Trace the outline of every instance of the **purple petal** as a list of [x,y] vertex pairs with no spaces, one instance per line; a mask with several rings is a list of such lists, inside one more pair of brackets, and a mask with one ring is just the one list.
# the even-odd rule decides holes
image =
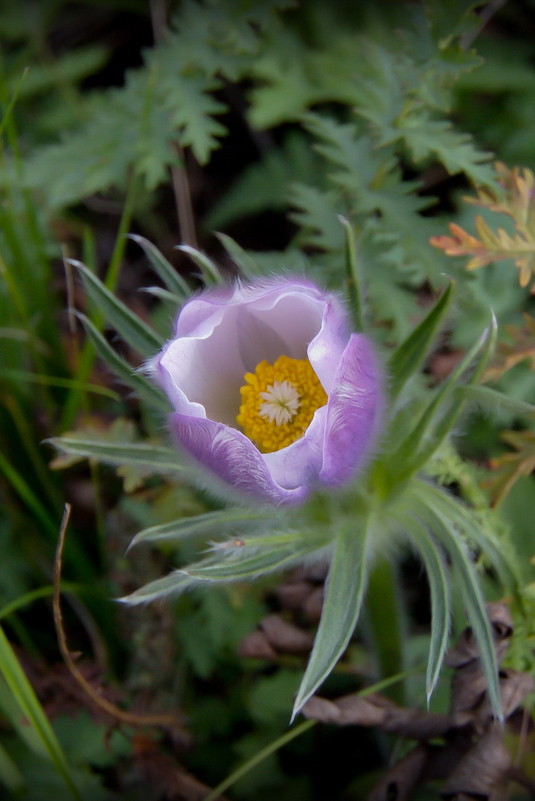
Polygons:
[[308,490],[304,485],[287,490],[274,481],[258,449],[241,432],[211,420],[192,417],[174,413],[170,418],[171,431],[177,443],[189,452],[199,463],[208,468],[221,479],[242,494],[258,501],[273,504],[294,504],[303,502]]
[[349,336],[346,311],[336,296],[332,296],[324,299],[324,309],[322,322],[320,330],[310,343],[307,349],[308,358],[326,392],[330,394],[335,385],[336,372],[347,344]]
[[370,455],[375,443],[382,417],[384,400],[382,388],[382,373],[371,342],[361,334],[352,334],[345,350],[337,371],[334,388],[329,398],[325,434],[323,465],[320,474],[320,483],[334,486],[347,482]]

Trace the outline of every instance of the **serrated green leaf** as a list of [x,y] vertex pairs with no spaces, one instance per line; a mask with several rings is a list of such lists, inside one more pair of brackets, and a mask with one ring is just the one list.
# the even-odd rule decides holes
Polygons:
[[368,570],[368,553],[372,530],[371,520],[362,520],[362,526],[341,529],[336,538],[332,560],[326,585],[322,614],[313,649],[294,704],[292,720],[330,673],[347,646],[360,614],[367,582]]
[[88,295],[108,323],[114,327],[117,331],[130,346],[144,357],[154,356],[161,348],[163,343],[153,330],[151,329],[111,292],[107,288],[99,278],[80,262],[76,261],[70,261],[80,272],[84,286]]
[[344,243],[343,230],[338,222],[338,216],[348,213],[349,209],[340,200],[336,192],[331,190],[327,191],[301,183],[294,183],[289,186],[288,197],[289,203],[295,209],[289,213],[290,219],[302,229],[300,240],[312,247],[327,251],[341,251]]
[[462,133],[454,129],[453,125],[448,120],[433,120],[424,115],[413,118],[409,115],[400,125],[400,131],[407,146],[412,153],[415,161],[420,162],[433,157],[438,159],[444,166],[451,176],[462,172],[477,186],[494,186],[496,182],[496,177],[491,163],[492,153],[477,150],[470,135]]
[[396,348],[389,361],[388,370],[390,377],[390,397],[394,401],[401,391],[406,382],[420,369],[434,342],[441,324],[451,304],[453,289],[451,282],[430,311],[409,336]]
[[220,533],[230,527],[239,529],[252,523],[272,518],[273,514],[268,511],[236,508],[229,508],[189,517],[183,518],[167,523],[145,529],[137,534],[130,543],[130,548],[141,543],[168,542],[178,542],[187,537],[206,535],[215,529]]
[[170,405],[158,388],[148,381],[138,373],[111,347],[103,336],[86,316],[80,313],[79,317],[89,338],[94,345],[97,353],[114,374],[119,377],[121,381],[135,391],[137,396],[151,406],[164,412],[171,412]]
[[211,94],[222,88],[221,81],[198,73],[182,75],[176,73],[162,76],[159,90],[164,96],[160,101],[168,112],[173,126],[177,129],[180,141],[183,146],[190,147],[198,162],[203,165],[208,162],[211,152],[219,146],[219,139],[227,133],[225,126],[213,117],[228,111],[226,105]]
[[177,271],[156,247],[156,246],[144,237],[133,234],[129,234],[129,238],[131,239],[143,249],[151,265],[169,291],[181,298],[186,298],[190,296],[191,292],[186,281],[181,277]]
[[441,668],[448,643],[450,623],[450,581],[445,564],[437,544],[432,538],[425,526],[414,518],[407,527],[408,535],[424,564],[429,585],[431,600],[431,634],[426,679],[426,692],[428,702],[439,678]]
[[191,476],[191,467],[186,468],[179,460],[179,454],[173,450],[148,444],[141,444],[100,442],[96,440],[86,440],[69,437],[62,437],[46,440],[60,452],[115,465],[129,465],[141,467],[147,470],[165,474],[170,473]]

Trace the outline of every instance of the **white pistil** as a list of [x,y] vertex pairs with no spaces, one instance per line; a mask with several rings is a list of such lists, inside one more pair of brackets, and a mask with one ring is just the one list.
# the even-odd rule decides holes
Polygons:
[[300,406],[299,401],[300,396],[294,386],[289,382],[285,380],[281,382],[276,381],[271,385],[267,387],[267,391],[260,393],[261,398],[265,399],[261,406],[259,412],[261,416],[278,425],[284,424],[290,422],[297,412]]

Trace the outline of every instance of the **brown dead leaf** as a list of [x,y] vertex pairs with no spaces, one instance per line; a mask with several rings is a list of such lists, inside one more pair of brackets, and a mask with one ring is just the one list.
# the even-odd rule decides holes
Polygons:
[[485,188],[480,188],[476,198],[463,198],[467,201],[486,208],[503,217],[503,223],[511,227],[511,219],[514,224],[515,232],[509,233],[497,223],[493,229],[481,215],[476,216],[475,225],[479,239],[454,223],[449,224],[451,236],[435,236],[430,239],[431,244],[452,256],[466,256],[470,258],[466,266],[467,270],[474,270],[494,262],[512,258],[519,272],[518,279],[521,286],[526,288],[535,274],[535,220],[534,198],[535,175],[528,169],[521,170],[517,167],[510,171],[504,164],[497,162],[495,167],[499,181],[504,191],[499,195]]
[[322,722],[341,726],[352,725],[380,727],[382,731],[403,736],[412,739],[425,740],[443,736],[452,729],[466,725],[472,717],[466,714],[443,715],[430,713],[409,708],[400,707],[378,692],[367,696],[361,696],[354,694],[343,696],[333,701],[314,695],[305,705],[302,711],[305,717]]
[[507,794],[508,772],[511,766],[511,758],[503,743],[503,729],[497,724],[484,735],[467,753],[461,760],[444,785],[441,791],[441,796],[450,801],[458,801],[464,796],[471,798],[476,797],[482,801],[505,801]]
[[247,658],[275,660],[278,655],[266,636],[262,631],[256,630],[242,639],[239,646],[238,651],[239,656]]
[[259,624],[260,630],[264,633],[271,646],[279,652],[297,654],[307,653],[312,649],[313,643],[313,636],[308,632],[287,621],[281,616],[277,614],[266,616]]
[[390,768],[381,782],[379,782],[368,797],[368,801],[410,801],[412,792],[420,780],[421,776],[429,757],[429,748],[423,745],[419,745],[408,753],[391,768]]
[[[507,641],[513,632],[513,622],[509,611],[506,605],[501,603],[490,603],[486,605],[487,614],[493,630],[495,646],[497,650],[497,658],[500,663],[507,646]],[[444,661],[447,666],[458,668],[474,660],[480,659],[478,645],[471,628],[467,627],[461,634],[456,643],[447,653]]]
[[535,433],[529,430],[519,431],[507,431],[502,433],[502,439],[515,449],[491,460],[491,467],[494,471],[494,475],[485,482],[485,486],[490,489],[493,506],[500,504],[514,485],[522,476],[529,476],[535,469]]

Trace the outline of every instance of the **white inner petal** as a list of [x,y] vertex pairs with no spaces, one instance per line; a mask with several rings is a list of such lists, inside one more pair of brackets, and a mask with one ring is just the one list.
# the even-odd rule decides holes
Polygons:
[[[190,309],[189,333],[171,342],[161,362],[163,369],[167,371],[170,384],[174,385],[175,406],[181,413],[202,416],[236,427],[235,419],[240,407],[240,388],[244,383],[245,372],[254,370],[257,364],[264,360],[272,363],[281,355],[299,359],[306,358],[308,345],[321,329],[324,302],[292,290],[277,296],[273,294],[240,306],[214,307],[212,314],[205,307],[200,311]],[[283,417],[288,415],[279,405]]]
[[267,391],[260,393],[264,401],[261,405],[259,412],[261,416],[278,425],[284,424],[290,422],[297,412],[300,406],[299,399],[300,397],[295,387],[289,382],[285,380],[283,382],[275,381],[273,385],[268,386]]

